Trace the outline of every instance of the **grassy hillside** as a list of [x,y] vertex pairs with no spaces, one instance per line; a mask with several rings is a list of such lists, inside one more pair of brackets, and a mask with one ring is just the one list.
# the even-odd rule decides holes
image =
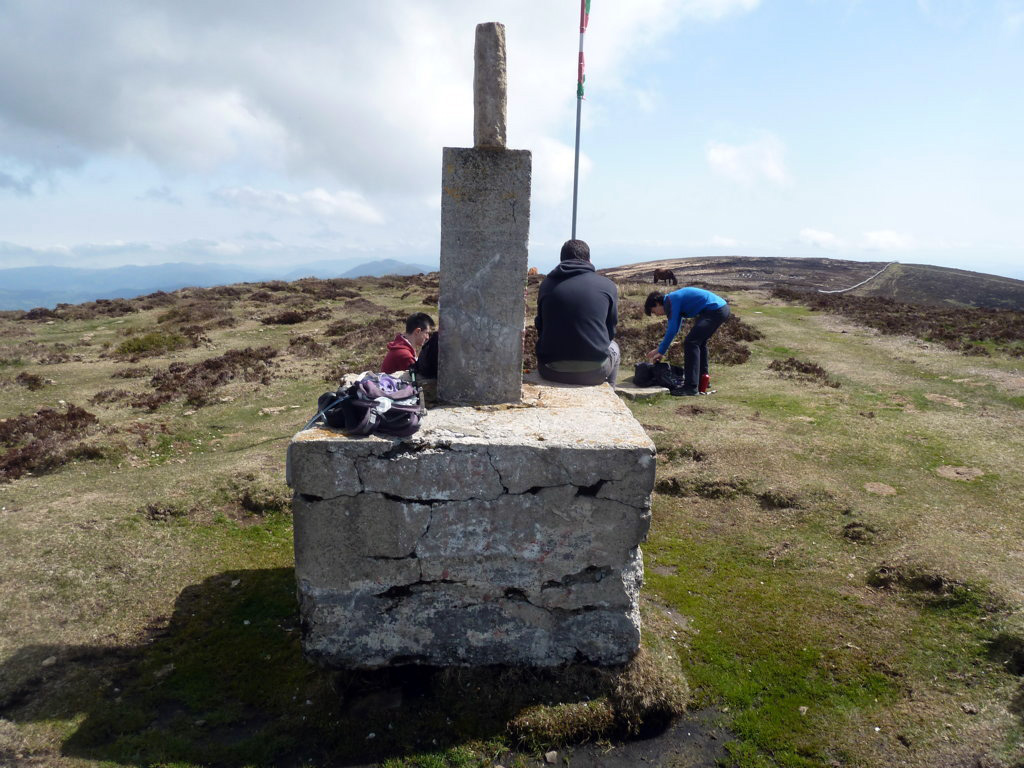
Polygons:
[[676,259],[649,262],[601,270],[615,279],[651,282],[655,268],[673,269],[681,285],[699,283],[730,286],[739,289],[772,289],[782,287],[811,292],[844,290],[867,280],[887,266],[886,271],[850,293],[857,296],[882,298],[906,303],[953,307],[981,307],[1024,311],[1024,281],[993,275],[935,266],[878,262],[859,262],[831,259],[755,257],[734,256]]
[[[0,316],[0,765],[357,765],[418,766],[535,765],[542,749],[613,736],[593,684],[575,670],[560,676],[505,671],[329,673],[308,666],[300,656],[284,454],[289,438],[311,416],[316,398],[345,372],[377,367],[385,343],[410,311],[436,312],[437,275],[418,277],[249,284],[81,305],[56,312]],[[1020,766],[1024,760],[1024,516],[1024,380],[1020,361],[996,346],[983,358],[912,337],[883,335],[833,312],[818,312],[758,289],[725,291],[740,319],[716,340],[712,397],[659,399],[630,405],[659,448],[659,465],[643,607],[649,674],[685,674],[701,727],[686,728],[662,751],[662,765],[701,765],[713,740],[727,766]],[[659,334],[660,322],[639,311],[650,284],[621,282],[622,339],[629,364]],[[614,740],[601,749],[626,756],[630,747]]]

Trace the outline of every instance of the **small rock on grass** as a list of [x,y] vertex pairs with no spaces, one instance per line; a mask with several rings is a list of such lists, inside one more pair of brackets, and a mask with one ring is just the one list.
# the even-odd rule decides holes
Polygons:
[[558,757],[558,751],[550,751],[544,754],[545,763],[553,765],[557,763]]

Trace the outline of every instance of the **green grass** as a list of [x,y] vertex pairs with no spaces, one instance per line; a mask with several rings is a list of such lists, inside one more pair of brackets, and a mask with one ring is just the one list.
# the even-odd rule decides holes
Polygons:
[[862,663],[852,663],[835,650],[833,603],[827,587],[800,580],[799,571],[765,559],[762,553],[739,544],[727,545],[694,531],[684,540],[658,533],[647,548],[660,565],[681,565],[675,577],[648,575],[651,591],[693,620],[694,633],[685,639],[691,654],[684,655],[684,668],[700,704],[723,706],[736,713],[730,724],[736,738],[729,750],[740,766],[807,766],[824,764],[831,755],[831,741],[820,725],[851,709],[871,708],[892,700],[898,693],[891,680]]
[[119,344],[116,349],[117,354],[124,356],[152,356],[167,353],[187,346],[188,340],[180,334],[157,331],[151,331],[140,336],[132,337]]

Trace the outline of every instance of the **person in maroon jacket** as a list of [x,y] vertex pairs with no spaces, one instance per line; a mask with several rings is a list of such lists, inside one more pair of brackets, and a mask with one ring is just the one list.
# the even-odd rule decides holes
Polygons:
[[406,331],[396,335],[395,339],[387,344],[387,352],[381,365],[381,372],[389,374],[405,371],[411,368],[416,361],[417,354],[429,337],[435,325],[433,319],[425,313],[419,312],[409,316],[406,321]]

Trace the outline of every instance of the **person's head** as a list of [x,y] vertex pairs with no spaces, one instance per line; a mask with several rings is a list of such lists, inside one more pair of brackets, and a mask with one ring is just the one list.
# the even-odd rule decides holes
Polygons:
[[433,319],[427,314],[420,311],[409,316],[406,321],[406,336],[415,349],[420,349],[429,337],[431,332],[435,325]]
[[656,291],[650,293],[645,300],[644,311],[645,315],[649,316],[653,314],[661,316],[665,314],[664,303],[664,294]]
[[560,261],[575,260],[590,261],[590,250],[588,244],[584,241],[576,239],[570,239],[563,244],[560,254]]

